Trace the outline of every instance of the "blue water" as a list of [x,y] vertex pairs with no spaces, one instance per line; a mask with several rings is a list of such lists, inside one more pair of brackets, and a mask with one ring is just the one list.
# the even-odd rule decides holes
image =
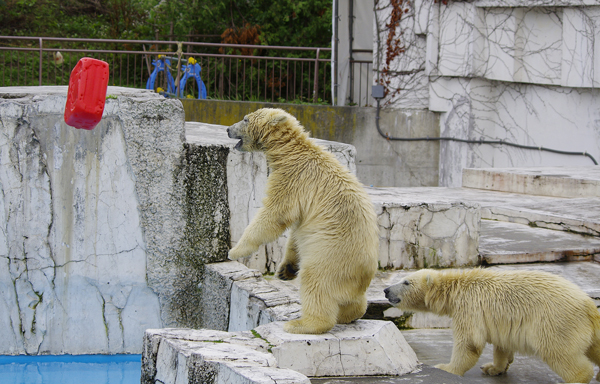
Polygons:
[[0,356],[0,384],[139,384],[141,375],[141,355],[62,355],[58,356],[53,355],[49,356]]

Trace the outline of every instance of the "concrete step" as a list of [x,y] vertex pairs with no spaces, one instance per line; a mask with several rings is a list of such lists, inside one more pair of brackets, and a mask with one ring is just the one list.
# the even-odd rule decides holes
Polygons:
[[463,169],[462,182],[463,187],[525,194],[536,195],[577,198],[582,197],[600,197],[600,166],[585,166],[583,167],[543,167],[521,168],[493,168]]
[[466,188],[422,187],[414,188],[378,188],[392,194],[397,201],[407,201],[414,202],[416,198],[425,201],[434,200],[440,202],[456,203],[458,201],[468,204],[479,204],[481,208],[481,218],[485,219],[525,224],[535,227],[566,231],[595,236],[600,236],[600,197],[572,198],[540,196]]
[[600,238],[591,236],[585,236],[569,232],[551,230],[542,228],[537,228],[517,223],[482,220],[480,228],[479,253],[482,263],[487,265],[563,261],[600,261]]

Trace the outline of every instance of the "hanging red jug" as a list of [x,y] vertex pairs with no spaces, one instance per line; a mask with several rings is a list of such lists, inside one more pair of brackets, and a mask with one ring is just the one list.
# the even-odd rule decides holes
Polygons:
[[64,120],[67,125],[80,129],[92,130],[101,120],[104,109],[109,76],[109,68],[108,63],[100,60],[85,57],[79,60],[70,75],[67,98],[64,116]]

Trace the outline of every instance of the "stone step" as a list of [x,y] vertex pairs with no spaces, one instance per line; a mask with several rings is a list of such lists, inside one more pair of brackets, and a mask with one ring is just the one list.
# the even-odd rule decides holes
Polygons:
[[379,226],[379,264],[381,268],[407,269],[429,267],[473,266],[478,264],[477,248],[479,243],[480,209],[478,204],[451,197],[432,194],[418,194],[406,193],[412,188],[379,188],[367,187],[366,189],[374,204]]
[[521,168],[493,168],[463,169],[462,176],[462,187],[535,195],[578,198],[583,197],[600,197],[600,166],[584,166],[582,167],[543,167]]
[[482,220],[480,228],[479,254],[481,258],[481,262],[487,265],[541,262],[570,261],[600,261],[600,238],[591,236],[585,236],[569,232],[551,230],[542,228],[537,228],[517,223]]
[[415,354],[395,325],[388,321],[359,320],[348,325],[337,325],[329,332],[318,335],[290,334],[283,330],[283,322],[273,322],[257,327],[251,331],[227,332],[204,329],[199,330],[181,329],[150,329],[145,332],[142,360],[142,384],[160,383],[167,384],[202,383],[229,384],[275,384],[310,383],[308,377],[370,376],[381,375],[402,376],[419,370],[419,363]]
[[425,187],[417,187],[415,188],[377,188],[386,191],[387,194],[393,194],[398,202],[408,201],[412,203],[419,199],[425,202],[435,200],[439,202],[473,204],[479,205],[481,209],[481,218],[485,219],[525,224],[535,227],[566,231],[595,236],[600,236],[600,197],[574,198],[539,196],[465,188]]

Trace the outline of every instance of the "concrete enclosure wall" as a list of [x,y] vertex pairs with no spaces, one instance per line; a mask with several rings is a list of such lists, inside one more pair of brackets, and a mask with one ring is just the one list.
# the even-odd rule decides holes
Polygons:
[[63,118],[67,87],[31,87],[27,88],[0,88],[0,318],[0,354],[26,354],[141,353],[143,331],[149,327],[199,327],[200,277],[204,263],[225,260],[229,244],[229,220],[226,188],[223,184],[227,165],[227,149],[208,151],[185,143],[184,112],[179,101],[166,99],[152,92],[110,87],[102,122],[92,131],[77,130],[64,124]]
[[[398,3],[387,0],[380,0],[375,8],[374,65],[374,78],[386,87],[386,96],[382,102],[385,108],[408,108],[440,112],[440,136],[474,140],[502,140],[523,145],[590,154],[600,160],[600,108],[598,86],[600,82],[600,56],[595,38],[600,32],[600,5],[590,1],[549,1],[495,0],[455,1],[418,0]],[[479,145],[445,141],[441,143],[439,185],[453,187],[461,186],[462,168],[553,166],[580,166],[593,164],[590,159],[581,155],[572,156],[500,145]]]
[[[229,126],[243,119],[244,115],[264,107],[281,108],[295,116],[315,138],[340,142],[353,145],[357,152],[356,162],[357,176],[364,185],[401,187],[438,186],[439,142],[391,142],[380,136],[376,129],[376,108],[338,107],[326,106],[206,100],[182,100],[187,121],[192,121]],[[439,114],[423,110],[407,110],[381,109],[381,126],[385,128],[384,132],[396,137],[439,137]]]

